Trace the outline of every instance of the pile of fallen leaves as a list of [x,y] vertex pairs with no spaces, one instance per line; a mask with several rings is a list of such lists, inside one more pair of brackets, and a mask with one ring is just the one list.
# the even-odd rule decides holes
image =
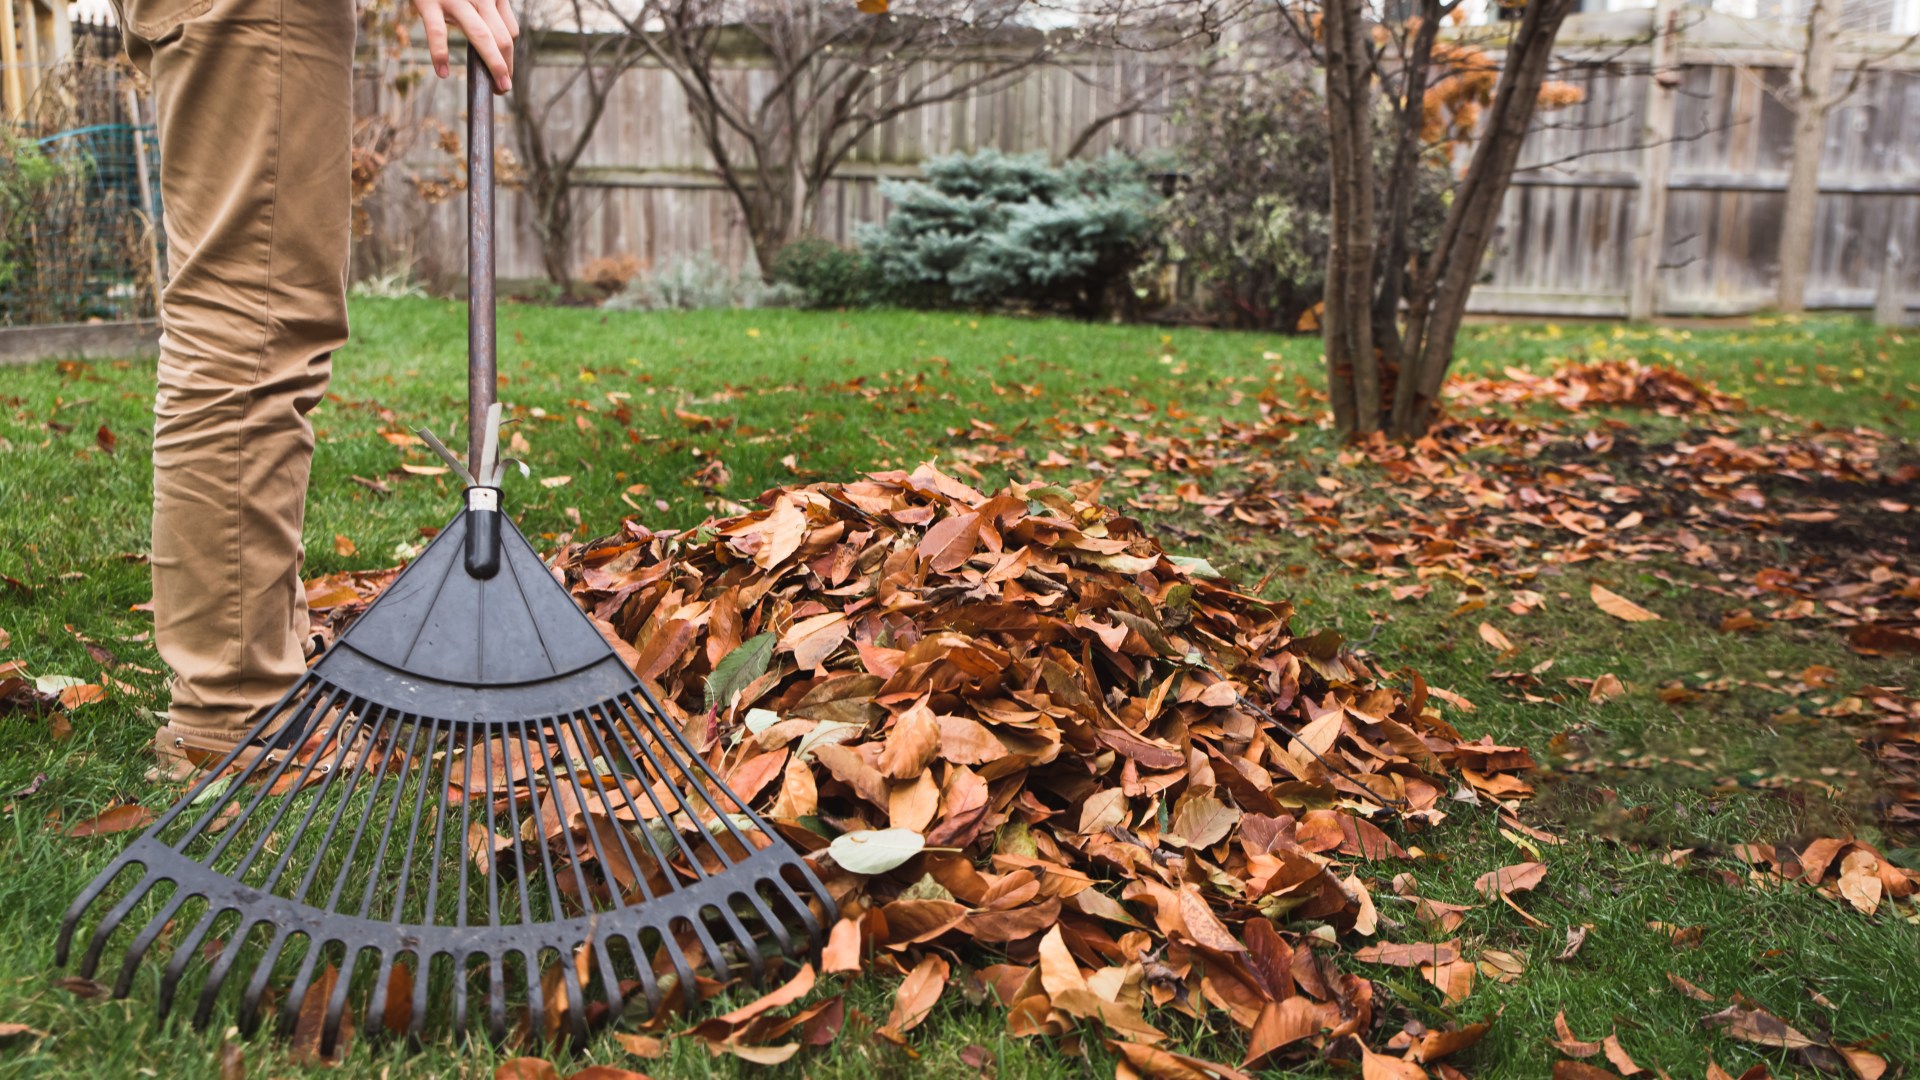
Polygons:
[[[1395,683],[1343,652],[1338,634],[1292,635],[1289,606],[1238,593],[1202,562],[1169,556],[1135,522],[1093,502],[1094,491],[1021,484],[989,496],[926,466],[858,481],[768,492],[764,509],[681,534],[655,534],[630,521],[620,534],[564,550],[556,564],[570,590],[661,695],[732,787],[814,857],[839,912],[821,962],[825,972],[879,971],[905,977],[881,1035],[900,1041],[947,991],[1004,1005],[1011,1033],[1106,1039],[1138,1073],[1178,1071],[1147,1008],[1228,1022],[1250,1033],[1245,1065],[1309,1055],[1372,1059],[1389,1039],[1369,981],[1342,969],[1344,943],[1362,960],[1412,967],[1456,1000],[1471,990],[1477,963],[1456,944],[1369,945],[1384,923],[1359,860],[1407,854],[1380,826],[1430,827],[1454,804],[1526,796],[1527,750],[1465,739],[1445,722],[1417,674]],[[688,1033],[758,1062],[799,1051],[803,1026],[760,1012],[709,1020]],[[1412,1068],[1471,1044],[1484,1028],[1430,1032],[1416,1025],[1389,1052]],[[1463,907],[1421,899],[1406,876],[1393,883],[1394,901],[1441,933],[1458,924]],[[1501,901],[1540,882],[1545,868],[1526,864],[1487,876],[1482,892]],[[1226,1076],[1228,1067],[1188,1061],[1188,1067]]]

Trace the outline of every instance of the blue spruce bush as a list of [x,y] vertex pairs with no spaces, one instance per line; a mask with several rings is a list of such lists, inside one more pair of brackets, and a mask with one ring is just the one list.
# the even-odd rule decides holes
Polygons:
[[991,150],[976,154],[939,157],[925,163],[923,180],[883,182],[881,191],[894,207],[885,225],[863,227],[857,239],[887,295],[908,304],[987,306],[1011,302],[1093,315],[1106,308],[1154,238],[1156,198],[1139,163],[1117,155],[1053,166],[1040,155],[1010,156]]

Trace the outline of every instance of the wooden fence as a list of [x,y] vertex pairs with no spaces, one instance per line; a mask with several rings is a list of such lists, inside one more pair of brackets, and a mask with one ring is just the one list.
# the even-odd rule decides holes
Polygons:
[[[1771,303],[1792,116],[1766,88],[1785,84],[1793,64],[1791,29],[1682,9],[1664,35],[1651,32],[1662,10],[1575,16],[1561,38],[1566,64],[1557,77],[1587,91],[1580,106],[1545,114],[1528,144],[1473,306],[1476,311],[1547,316],[1722,315],[1760,310]],[[658,270],[677,258],[706,254],[739,268],[752,258],[737,209],[713,176],[691,126],[682,92],[664,70],[642,67],[625,76],[586,155],[574,262],[625,253]],[[1920,55],[1909,52],[1879,59],[1852,96],[1829,115],[1809,303],[1823,307],[1872,307],[1889,237],[1913,252],[1920,228]],[[1138,56],[1088,58],[1073,70],[1037,69],[1003,89],[963,97],[895,120],[866,139],[824,194],[817,231],[836,240],[851,241],[856,225],[885,215],[880,179],[913,174],[928,155],[981,148],[1058,153],[1141,78]],[[458,202],[421,205],[411,186],[388,180],[370,204],[375,236],[363,247],[362,272],[405,259],[436,280],[462,273],[464,233]],[[524,197],[508,194],[501,203],[500,273],[509,279],[540,277],[539,249]],[[1147,111],[1104,129],[1089,146],[1147,152],[1168,147],[1176,133],[1165,111]],[[420,98],[422,112],[457,130],[460,89],[448,85]],[[1843,38],[1840,79],[1885,40]],[[1920,259],[1907,259],[1903,294],[1920,301]],[[764,84],[769,71],[747,64],[724,75]],[[416,151],[407,168],[432,172],[431,158]],[[555,127],[571,122],[563,104]],[[560,76],[549,67],[535,81]]]

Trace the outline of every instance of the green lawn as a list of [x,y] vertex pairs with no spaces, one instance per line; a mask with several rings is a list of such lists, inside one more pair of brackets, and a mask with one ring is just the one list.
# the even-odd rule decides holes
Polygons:
[[[1458,1009],[1405,971],[1371,969],[1399,1020],[1495,1019],[1488,1039],[1455,1063],[1477,1077],[1543,1077],[1557,1011],[1587,1040],[1615,1031],[1640,1065],[1698,1078],[1710,1056],[1735,1076],[1758,1060],[1791,1074],[1792,1057],[1703,1030],[1697,1018],[1713,1010],[1672,990],[1669,971],[1724,998],[1741,992],[1806,1032],[1866,1041],[1910,1074],[1920,1060],[1920,928],[1889,907],[1871,920],[1800,887],[1761,889],[1720,880],[1733,844],[1855,832],[1887,849],[1913,848],[1914,837],[1881,836],[1872,814],[1875,769],[1844,722],[1781,726],[1778,695],[1749,686],[1671,706],[1653,692],[1670,680],[1764,682],[1817,663],[1836,668],[1835,688],[1920,684],[1911,660],[1859,658],[1832,631],[1777,629],[1737,639],[1715,629],[1735,601],[1692,589],[1662,558],[1607,570],[1667,620],[1624,624],[1583,603],[1553,604],[1507,627],[1521,650],[1506,668],[1553,660],[1552,679],[1619,673],[1632,692],[1605,705],[1575,695],[1533,704],[1496,679],[1472,617],[1450,618],[1464,590],[1442,580],[1425,599],[1390,604],[1359,577],[1298,538],[1187,512],[1140,515],[1175,547],[1296,601],[1298,631],[1336,624],[1389,670],[1410,667],[1480,706],[1449,717],[1469,733],[1528,744],[1544,762],[1556,734],[1576,731],[1596,758],[1689,757],[1706,765],[1547,776],[1526,820],[1570,839],[1544,852],[1550,884],[1525,899],[1544,931],[1497,904],[1470,912],[1462,939],[1525,956],[1526,974],[1509,985],[1485,979]],[[771,487],[938,459],[951,470],[1018,451],[1053,479],[1106,476],[1109,502],[1192,482],[1208,493],[1235,483],[1233,470],[1130,476],[1099,452],[1119,428],[1163,439],[1258,417],[1263,397],[1291,401],[1320,380],[1315,339],[901,312],[637,314],[508,306],[501,314],[503,399],[527,410],[517,430],[536,481],[510,479],[508,501],[538,546],[606,533],[631,514],[656,527],[687,526]],[[54,985],[53,934],[70,895],[117,851],[117,838],[67,839],[57,829],[119,800],[168,801],[142,779],[156,677],[144,602],[152,363],[98,361],[0,369],[0,575],[0,662],[22,660],[32,674],[101,675],[81,636],[113,652],[122,689],[74,713],[70,737],[18,715],[0,721],[0,1020],[41,1030],[0,1043],[0,1076],[211,1076],[220,1035],[155,1023],[151,971],[129,1002],[88,1001]],[[337,358],[333,393],[313,417],[321,434],[307,536],[310,573],[391,566],[456,509],[447,481],[399,470],[434,459],[381,437],[425,424],[444,432],[463,413],[464,309],[443,301],[355,301],[353,344]],[[1900,339],[1843,319],[1711,331],[1514,324],[1473,328],[1463,345],[1463,370],[1550,369],[1562,360],[1633,356],[1679,367],[1757,405],[1833,426],[1865,425],[1909,438],[1920,425],[1920,335]],[[1007,1039],[999,1009],[970,1006],[951,989],[928,1024],[910,1034],[918,1061],[851,1022],[837,1045],[776,1070],[787,1076],[972,1075],[961,1053],[983,1045],[1001,1077],[1078,1075],[1090,1066],[1045,1043]],[[1370,868],[1381,882],[1410,870],[1427,896],[1465,903],[1480,872],[1527,858],[1487,812],[1461,806],[1438,832],[1416,838],[1428,859]],[[357,1048],[353,1074],[491,1075],[489,1050]],[[1333,463],[1331,433],[1310,429],[1280,453],[1309,492],[1317,475],[1366,488],[1369,466]],[[587,1058],[668,1076],[737,1068],[679,1040],[671,1058],[644,1063],[602,1039]],[[1223,1024],[1172,1023],[1188,1051],[1233,1063],[1245,1047]],[[1623,424],[1649,445],[1685,435],[1687,421],[1617,411],[1569,425]],[[261,1038],[243,1048],[253,1075],[300,1075],[280,1046]],[[847,988],[849,1005],[879,1023],[892,989],[872,980]],[[1697,947],[1679,949],[1649,922],[1704,928]],[[1754,776],[1823,777],[1828,787],[1721,781]],[[1569,928],[1592,924],[1577,956],[1558,962]],[[1740,419],[1748,435],[1782,423],[1764,412]],[[1691,868],[1662,861],[1672,848],[1699,849]],[[992,464],[975,483],[998,484],[1007,466]],[[1094,1069],[1113,1069],[1096,1044]]]

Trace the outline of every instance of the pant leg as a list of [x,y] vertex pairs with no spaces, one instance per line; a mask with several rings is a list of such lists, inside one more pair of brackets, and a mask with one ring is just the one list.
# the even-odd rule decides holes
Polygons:
[[173,725],[231,731],[282,694],[304,669],[307,617],[300,577],[302,527],[314,433],[305,415],[320,401],[329,377],[330,353],[346,341],[345,287],[350,225],[351,66],[356,28],[352,0],[125,0],[129,54],[151,74],[158,117],[161,188],[169,251],[156,411],[152,565],[156,647],[173,672]]

